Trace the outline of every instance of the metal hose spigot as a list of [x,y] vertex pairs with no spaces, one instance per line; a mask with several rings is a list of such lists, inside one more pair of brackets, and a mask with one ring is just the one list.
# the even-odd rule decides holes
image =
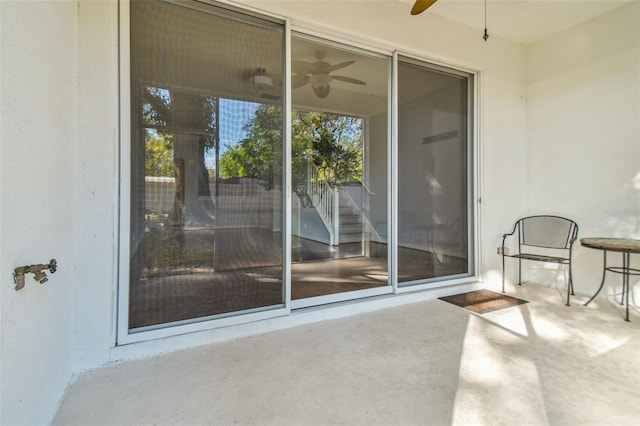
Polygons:
[[25,284],[25,275],[29,273],[34,273],[34,279],[42,284],[46,283],[48,280],[45,270],[49,270],[51,273],[55,273],[57,270],[57,263],[56,259],[51,259],[48,264],[43,264],[27,265],[15,268],[14,272],[15,290],[19,290],[23,288]]

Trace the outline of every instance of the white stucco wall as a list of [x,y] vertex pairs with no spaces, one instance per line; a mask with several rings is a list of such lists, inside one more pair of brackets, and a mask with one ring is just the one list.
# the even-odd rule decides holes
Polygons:
[[[2,424],[23,423],[46,424],[73,373],[119,359],[143,356],[282,326],[293,320],[274,320],[272,326],[259,323],[114,348],[117,284],[118,144],[117,3],[113,1],[0,2],[2,29],[2,87],[1,216],[0,263],[2,323]],[[257,1],[253,5],[290,18],[295,26],[360,44],[394,50],[481,71],[480,150],[482,165],[480,180],[482,195],[481,249],[484,271],[489,280],[495,279],[498,262],[495,250],[506,223],[527,210],[526,59],[524,47],[495,37],[484,43],[481,32],[433,15],[410,18],[405,4],[390,2],[369,2],[364,10],[359,2]],[[10,272],[21,264],[45,262],[53,256],[60,260],[60,270],[43,286],[30,281],[22,292],[14,292]],[[361,304],[339,308],[339,316],[368,309]],[[326,313],[320,309],[315,315],[320,318]]]
[[[635,2],[529,47],[527,56],[528,72],[528,203],[531,213],[554,213],[573,218],[579,225],[579,237],[602,236],[640,238],[640,25],[640,3]],[[577,246],[575,254],[574,283],[576,292],[587,294],[594,293],[602,277],[602,252]],[[610,273],[605,290],[610,295],[621,288],[621,277]],[[611,260],[621,264],[620,255],[612,255]],[[531,271],[530,278],[536,276],[536,271]],[[634,256],[632,264],[638,265]]]
[[[1,312],[0,425],[45,425],[51,418],[74,370],[73,357],[74,315],[77,266],[75,252],[85,237],[79,231],[76,220],[78,185],[76,172],[81,165],[77,155],[77,103],[76,98],[78,49],[77,6],[74,2],[21,2],[1,1],[0,6],[1,43],[0,150],[0,306]],[[12,275],[14,268],[24,265],[46,263],[54,257],[59,263],[58,272],[50,274],[48,283],[40,285],[30,273],[22,290],[15,292]]]
[[78,122],[77,219],[78,245],[76,259],[78,265],[76,275],[74,338],[74,366],[77,371],[103,364],[109,360],[109,350],[115,343],[115,325],[117,284],[117,252],[118,176],[118,60],[117,29],[118,21],[117,2],[110,1],[80,1],[78,9],[79,50],[78,55]]

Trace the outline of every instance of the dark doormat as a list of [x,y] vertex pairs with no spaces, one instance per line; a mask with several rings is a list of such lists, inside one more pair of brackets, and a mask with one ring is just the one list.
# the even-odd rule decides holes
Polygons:
[[528,301],[487,290],[479,290],[440,298],[442,300],[464,308],[477,313],[481,314],[521,304],[528,303]]

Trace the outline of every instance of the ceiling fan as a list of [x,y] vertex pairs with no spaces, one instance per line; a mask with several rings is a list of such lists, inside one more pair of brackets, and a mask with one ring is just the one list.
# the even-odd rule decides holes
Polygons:
[[411,15],[416,15],[421,13],[434,4],[437,0],[416,0],[411,10]]
[[270,76],[266,74],[266,69],[263,67],[259,67],[255,69],[255,71],[250,78],[250,83],[253,90],[259,93],[262,98],[272,100],[279,100],[281,96],[270,93],[274,91],[274,84],[273,80]]
[[[411,15],[417,15],[421,13],[434,4],[438,0],[416,0],[411,10]],[[489,37],[487,29],[486,20],[487,22],[486,16],[487,0],[484,0],[485,14],[485,27],[483,37],[485,43]]]
[[323,60],[326,53],[319,51],[314,54],[318,61],[313,63],[296,60],[292,61],[292,70],[294,74],[292,77],[292,86],[294,89],[305,85],[311,83],[312,88],[317,97],[322,98],[327,97],[330,91],[330,83],[334,80],[360,85],[366,85],[364,81],[344,76],[329,74],[332,72],[350,66],[356,62],[353,60],[344,62],[333,65]]

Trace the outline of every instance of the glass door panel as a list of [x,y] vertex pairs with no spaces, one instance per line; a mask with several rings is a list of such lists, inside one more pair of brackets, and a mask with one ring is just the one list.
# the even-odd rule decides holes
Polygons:
[[369,295],[374,289],[390,288],[387,263],[388,105],[390,58],[297,34],[292,37],[292,209],[291,213],[292,257],[292,300],[315,299],[310,302],[294,304],[294,307]]
[[129,329],[140,330],[161,325],[198,321],[204,318],[283,307],[284,302],[283,271],[283,73],[285,33],[282,25],[231,11],[193,2],[188,7],[156,1],[152,2],[131,2],[131,178]]
[[472,271],[471,266],[469,227],[471,217],[470,140],[470,76],[425,66],[408,59],[398,61],[398,263],[397,273],[399,285],[432,278],[468,274]]

